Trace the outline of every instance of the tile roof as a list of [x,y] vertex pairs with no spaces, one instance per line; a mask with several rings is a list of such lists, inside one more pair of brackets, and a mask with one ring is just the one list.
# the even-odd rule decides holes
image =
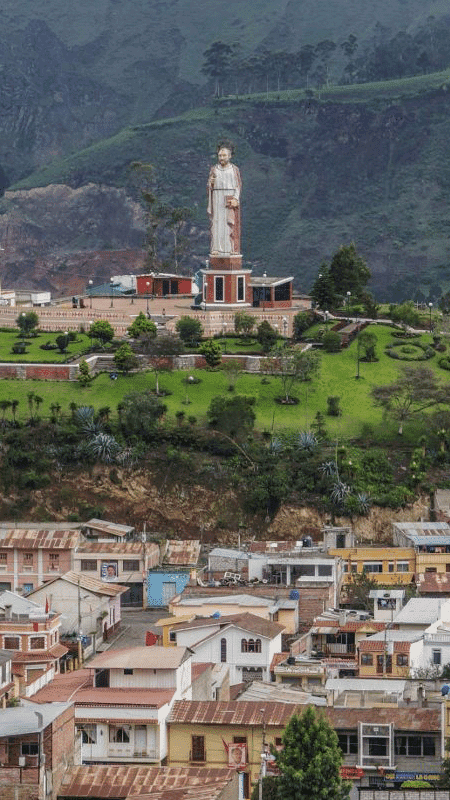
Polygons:
[[194,566],[197,564],[200,554],[200,540],[194,539],[196,540],[167,540],[166,549],[163,559],[165,564],[178,565],[178,566],[189,565]]
[[69,652],[67,647],[58,643],[46,650],[32,651],[11,651],[13,664],[19,663],[36,662],[43,662],[58,659]]
[[[361,652],[367,652],[371,651],[376,652],[384,652],[385,648],[385,644],[384,640],[374,640],[369,638],[367,639],[363,639],[359,644],[359,648]],[[393,646],[394,652],[410,653],[410,649],[411,641],[394,641]]]
[[0,529],[0,548],[37,549],[50,549],[54,550],[71,549],[75,547],[79,540],[80,535],[78,529],[65,530],[65,529],[58,530],[42,528],[38,529],[11,528],[9,529]]
[[100,668],[119,669],[129,668],[142,669],[174,669],[180,666],[187,656],[189,652],[186,647],[166,647],[154,645],[147,647],[135,647],[117,650],[109,650],[103,653],[98,654],[89,662],[89,666],[96,669]]
[[290,653],[291,652],[279,652],[274,654],[272,661],[270,665],[270,672],[272,672],[275,667],[279,664],[284,661],[289,657]]
[[[70,798],[93,798],[101,800],[113,797],[120,800],[130,797],[142,797],[149,794],[159,800],[181,800],[191,797],[197,800],[203,800],[203,795],[189,794],[173,796],[169,792],[183,790],[187,792],[208,787],[212,792],[218,784],[222,789],[233,777],[236,771],[226,768],[186,767],[157,767],[114,764],[110,766],[100,765],[87,765],[74,767],[66,772],[60,788],[60,794]],[[214,793],[208,796],[214,800]]]
[[172,699],[175,689],[125,688],[120,689],[104,687],[98,688],[93,686],[93,677],[90,669],[82,669],[60,675],[56,675],[52,682],[40,689],[33,697],[33,702],[43,703],[72,700],[77,707],[107,706],[122,707],[133,706],[137,707],[160,708]]

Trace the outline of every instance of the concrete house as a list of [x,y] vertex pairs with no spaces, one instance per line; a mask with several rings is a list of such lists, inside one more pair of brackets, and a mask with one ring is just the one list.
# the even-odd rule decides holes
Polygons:
[[12,660],[11,653],[8,651],[0,649],[0,707],[5,709],[7,701],[15,697],[15,682],[12,675]]
[[210,596],[198,596],[182,594],[173,598],[169,605],[169,609],[174,616],[186,618],[195,616],[204,617],[216,615],[227,616],[248,613],[281,624],[285,633],[293,634],[297,632],[299,615],[298,608],[298,601],[283,595],[278,595],[274,598],[247,593],[239,593],[229,594],[229,587],[221,594],[216,588]]
[[63,775],[66,770],[79,762],[79,753],[76,748],[73,703],[61,702],[38,705],[30,704],[24,706],[0,710],[0,795],[3,800],[28,800],[32,798],[39,800],[56,800]]
[[106,640],[110,635],[119,628],[121,620],[121,609],[120,598],[122,594],[128,590],[126,586],[93,578],[81,573],[70,571],[30,593],[29,598],[43,605],[49,603],[49,609],[61,614],[61,634],[72,635],[98,635]]
[[67,648],[60,643],[61,616],[28,599],[8,591],[0,592],[0,642],[3,649],[11,651],[12,663],[12,673],[18,680],[20,694],[25,697],[31,696],[54,677],[59,671],[61,658],[67,654]]
[[73,568],[73,552],[80,535],[78,524],[62,524],[34,525],[30,523],[6,527],[0,524],[0,590],[9,590],[26,594],[49,580]]
[[204,619],[180,624],[173,630],[178,646],[189,647],[193,652],[193,662],[200,662],[226,663],[229,668],[230,684],[247,683],[255,680],[264,681],[270,680],[270,667],[274,654],[281,650],[281,635],[283,628],[279,623],[271,622],[251,614],[242,614],[234,616]]
[[47,702],[51,699],[63,700],[71,697],[75,705],[75,721],[82,738],[82,763],[160,763],[167,756],[167,741],[166,720],[173,704],[178,699],[192,697],[191,652],[185,647],[165,648],[154,646],[110,651],[97,655],[89,664],[89,668],[59,676],[54,682],[36,695],[34,699],[38,702]]

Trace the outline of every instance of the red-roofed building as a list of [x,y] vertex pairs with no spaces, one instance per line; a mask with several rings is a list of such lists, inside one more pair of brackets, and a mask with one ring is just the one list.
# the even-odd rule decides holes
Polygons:
[[79,526],[73,524],[39,527],[26,524],[0,528],[0,590],[10,590],[17,592],[27,593],[40,586],[46,581],[57,577],[72,568],[72,555],[80,536]]
[[107,651],[96,656],[89,662],[89,668],[59,676],[52,684],[36,694],[34,700],[41,703],[71,699],[75,705],[75,720],[82,737],[82,763],[161,763],[167,754],[166,721],[174,702],[181,698],[192,698],[191,655],[188,649],[181,647],[167,648],[152,646]]

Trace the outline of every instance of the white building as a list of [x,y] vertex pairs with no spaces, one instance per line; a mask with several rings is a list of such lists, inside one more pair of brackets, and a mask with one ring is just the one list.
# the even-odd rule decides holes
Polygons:
[[282,625],[261,618],[252,614],[241,614],[228,617],[211,618],[189,622],[181,622],[172,628],[171,635],[175,635],[177,645],[191,648],[193,652],[193,662],[227,663],[230,673],[230,684],[245,683],[255,680],[270,681],[270,667],[274,654],[282,650],[281,641]]

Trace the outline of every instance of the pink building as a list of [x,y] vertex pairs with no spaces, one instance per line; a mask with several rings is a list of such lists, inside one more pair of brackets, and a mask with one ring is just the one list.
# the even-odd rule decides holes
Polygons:
[[37,526],[28,523],[11,527],[0,527],[0,590],[8,590],[26,594],[46,582],[72,569],[72,555],[79,538],[79,525],[74,524]]

